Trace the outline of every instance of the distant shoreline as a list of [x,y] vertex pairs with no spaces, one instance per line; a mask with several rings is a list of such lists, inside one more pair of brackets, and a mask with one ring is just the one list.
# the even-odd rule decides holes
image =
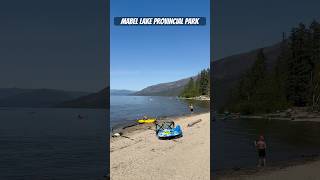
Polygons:
[[210,101],[210,97],[208,96],[198,96],[196,97],[188,97],[190,98],[182,97],[177,97],[180,99],[193,100],[206,101]]
[[[309,121],[310,122],[320,122],[320,112],[312,112],[307,110],[307,108],[298,108],[294,107],[284,111],[280,111],[275,113],[261,114],[246,115],[242,115],[239,113],[230,113],[229,115],[225,115],[225,118],[232,118],[234,119],[239,118],[256,119],[260,119],[279,120],[284,120],[296,122],[302,121],[303,122]],[[220,116],[222,115],[223,117],[223,114],[219,114]]]
[[180,99],[191,100],[207,101],[210,101],[210,97],[208,96],[204,96],[188,97],[189,98],[185,97],[177,96],[173,96],[157,95],[140,95],[132,94],[128,94],[126,95],[111,95],[114,96],[135,96],[150,97],[168,97]]

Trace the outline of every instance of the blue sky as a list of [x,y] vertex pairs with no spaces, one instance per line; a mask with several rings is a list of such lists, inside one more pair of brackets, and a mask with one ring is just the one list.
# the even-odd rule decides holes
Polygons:
[[[110,8],[111,12],[110,21],[111,22],[110,57],[110,81],[111,89],[120,89],[139,90],[151,85],[173,81],[192,76],[196,74],[201,70],[209,67],[210,55],[209,51],[210,47],[210,25],[208,24],[210,15],[209,0],[148,0],[111,0]],[[113,18],[122,16],[127,17],[129,16],[134,17],[179,16],[179,17],[188,16],[207,17],[207,25],[203,26],[113,26]]]
[[301,22],[308,24],[314,19],[320,21],[320,15],[319,10],[320,4],[320,0],[310,0],[306,1],[300,0],[225,0],[215,0],[213,13],[214,23],[213,27],[214,31],[213,51],[215,60],[228,56],[265,46],[269,46],[281,41],[282,37],[282,32],[290,32],[292,27],[296,26]]
[[106,85],[106,70],[107,60],[106,49],[108,48],[106,40],[106,33],[107,27],[105,21],[106,13],[106,1],[102,0],[95,1],[85,0],[56,0],[52,1],[34,0],[26,1],[2,1],[0,8],[0,17],[1,25],[0,32],[1,36],[0,47],[0,57],[1,61],[0,70],[1,74],[0,79],[0,88],[10,88],[14,87],[23,88],[46,88],[95,92],[103,89]]

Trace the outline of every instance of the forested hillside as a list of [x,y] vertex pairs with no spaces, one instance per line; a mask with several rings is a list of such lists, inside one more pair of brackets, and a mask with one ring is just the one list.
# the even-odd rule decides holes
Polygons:
[[309,26],[301,23],[298,27],[294,27],[288,37],[287,39],[284,34],[281,46],[281,51],[274,66],[267,72],[267,60],[263,49],[261,49],[257,52],[255,61],[253,65],[241,78],[236,87],[232,89],[231,97],[223,109],[235,112],[240,112],[245,114],[258,113],[266,113],[284,109],[290,107],[304,107],[306,106],[313,110],[320,110],[320,96],[320,24],[314,20]]
[[190,98],[191,97],[196,97],[201,95],[205,95],[210,96],[210,69],[204,69],[197,75],[195,79],[191,77],[187,84],[184,88],[181,94],[182,97]]

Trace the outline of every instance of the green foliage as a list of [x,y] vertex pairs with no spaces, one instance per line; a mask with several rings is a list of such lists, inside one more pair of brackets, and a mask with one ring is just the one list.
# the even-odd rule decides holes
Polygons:
[[291,33],[288,39],[283,38],[280,54],[275,65],[271,71],[266,71],[266,57],[264,56],[263,49],[258,51],[255,63],[251,68],[241,79],[236,88],[232,90],[231,97],[229,102],[224,109],[245,114],[262,113],[267,113],[284,109],[291,106],[311,106],[315,111],[315,109],[319,110],[320,104],[320,24],[314,20],[308,28],[303,24],[299,24],[299,26],[292,29]]
[[288,101],[295,106],[303,106],[307,105],[308,101],[309,88],[308,86],[310,82],[310,76],[312,71],[311,58],[311,50],[310,31],[301,23],[298,28],[293,28],[290,38],[289,45],[290,50],[290,54],[288,54],[289,58],[287,59],[288,71],[288,77],[286,80],[287,90],[286,90]]
[[272,112],[274,107],[279,106],[276,102],[274,89],[275,81],[270,76],[267,72],[266,65],[266,59],[262,48],[257,53],[256,60],[251,69],[243,76],[238,85],[236,89],[233,91],[231,100],[228,104],[227,108],[231,111],[236,112],[240,112],[244,114],[249,114],[265,112]]
[[197,76],[195,81],[193,78],[190,78],[189,82],[188,83],[185,87],[181,94],[182,97],[190,98],[202,95],[206,95],[210,96],[210,69],[204,69],[206,70],[202,70]]

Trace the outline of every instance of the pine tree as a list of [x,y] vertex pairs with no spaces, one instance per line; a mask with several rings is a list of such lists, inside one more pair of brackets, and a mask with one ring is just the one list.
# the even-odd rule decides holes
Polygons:
[[247,113],[268,112],[285,108],[291,106],[310,106],[315,110],[320,110],[320,24],[313,20],[308,29],[304,24],[300,23],[298,27],[293,28],[288,39],[284,35],[281,45],[281,51],[275,65],[269,74],[266,69],[265,58],[262,50],[258,51],[257,57],[255,62],[248,72],[243,75],[235,89],[232,90],[232,102],[227,106],[233,110]]
[[300,24],[298,28],[294,28],[291,35],[290,40],[290,45],[289,43],[291,53],[290,58],[288,61],[288,78],[286,83],[287,85],[287,98],[293,105],[298,106],[305,106],[308,101],[308,88],[311,78],[309,73],[312,69],[311,63],[310,48],[309,49],[310,41],[310,32],[306,29],[304,24]]
[[285,83],[288,77],[288,70],[287,65],[290,53],[288,46],[288,40],[286,37],[285,33],[283,33],[283,36],[281,44],[280,54],[277,59],[276,63],[273,70],[271,74],[271,78],[272,96],[274,99],[274,108],[278,110],[284,108],[288,106],[288,104],[286,96],[286,85]]
[[320,25],[317,21],[313,21],[310,26],[311,40],[311,63],[312,69],[311,73],[310,92],[311,94],[310,99],[312,107],[313,110],[318,109],[319,109],[320,89],[320,66],[319,68],[320,60]]
[[202,95],[210,95],[210,70],[208,69],[204,69],[206,70],[202,70],[197,76],[196,80],[195,80],[192,78],[191,77],[187,84],[184,88],[181,94],[182,97],[188,97],[186,98],[194,97]]
[[200,73],[199,77],[198,75],[199,79],[199,94],[202,95],[208,95],[209,81],[209,72],[206,70],[202,70]]
[[244,85],[243,90],[246,91],[247,91],[247,99],[250,100],[250,96],[251,97],[257,94],[257,88],[263,84],[266,76],[266,63],[265,56],[263,52],[263,49],[259,49],[261,50],[258,50],[257,56],[255,61],[249,72],[247,74],[244,80],[243,85]]
[[256,85],[260,83],[266,76],[266,62],[265,56],[263,52],[263,49],[260,49],[257,54],[257,57],[255,62],[253,66],[251,71],[252,71],[250,75],[251,75],[253,80],[252,85]]
[[256,106],[262,103],[267,98],[265,93],[264,86],[266,82],[266,59],[262,48],[257,52],[257,56],[255,61],[253,65],[249,70],[241,79],[235,91],[233,91],[232,100],[232,102],[230,102],[231,106],[231,110],[243,112],[247,114],[253,113],[258,106]]
[[206,71],[206,76],[208,80],[206,81],[208,81],[207,86],[207,88],[206,95],[210,96],[210,78],[211,80],[210,75],[210,71],[209,67]]

